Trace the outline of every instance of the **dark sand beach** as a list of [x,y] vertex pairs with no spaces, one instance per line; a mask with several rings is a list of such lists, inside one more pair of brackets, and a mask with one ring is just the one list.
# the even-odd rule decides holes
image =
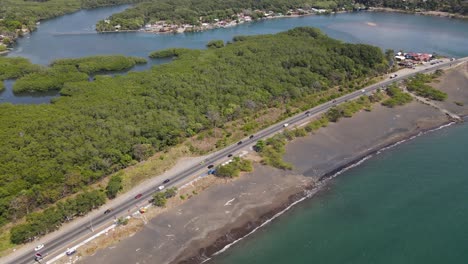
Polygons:
[[[313,186],[322,179],[380,149],[428,130],[433,129],[450,122],[445,114],[436,108],[415,101],[407,105],[394,108],[388,108],[375,104],[371,112],[361,111],[351,118],[343,119],[306,137],[295,139],[287,145],[285,159],[294,165],[293,171],[284,171],[256,164],[254,172],[246,174],[235,180],[213,186],[177,207],[166,210],[143,226],[143,230],[113,246],[98,251],[95,255],[81,258],[80,263],[200,263],[213,254],[239,238],[244,236],[295,202],[307,195],[311,195],[320,189]],[[434,86],[448,93],[448,99],[439,106],[462,116],[468,114],[468,70],[467,63],[446,73]]]

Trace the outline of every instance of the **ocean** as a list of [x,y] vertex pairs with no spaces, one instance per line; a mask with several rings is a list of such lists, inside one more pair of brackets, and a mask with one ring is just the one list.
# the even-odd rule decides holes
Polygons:
[[319,194],[299,204],[271,223],[212,259],[209,263],[229,264],[316,263],[381,263],[466,263],[468,259],[468,168],[468,123],[434,131],[400,144],[369,159],[332,180]]

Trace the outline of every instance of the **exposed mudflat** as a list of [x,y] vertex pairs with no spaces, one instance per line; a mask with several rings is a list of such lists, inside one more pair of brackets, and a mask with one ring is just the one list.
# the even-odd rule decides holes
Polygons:
[[[386,146],[417,134],[422,131],[437,127],[449,122],[445,114],[433,107],[416,102],[391,109],[375,104],[371,112],[361,111],[351,118],[345,118],[306,137],[296,139],[287,145],[285,160],[294,164],[294,171],[283,171],[263,166],[257,164],[253,173],[248,173],[235,180],[213,186],[177,207],[166,210],[146,224],[142,231],[112,247],[99,251],[94,256],[82,258],[81,263],[199,263],[226,245],[247,234],[292,203],[300,198],[321,178],[361,158]],[[449,94],[449,100],[440,104],[449,110],[461,115],[468,115],[467,63],[443,76],[435,86]],[[458,106],[453,101],[463,102],[465,106]]]

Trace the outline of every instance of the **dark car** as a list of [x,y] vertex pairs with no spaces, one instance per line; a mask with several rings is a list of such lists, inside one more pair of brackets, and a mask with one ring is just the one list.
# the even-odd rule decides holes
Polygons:
[[151,204],[156,200],[153,198],[149,200],[148,199],[148,203],[152,203]]
[[244,142],[240,141],[236,144],[239,145],[240,145]]
[[137,195],[136,194],[135,199],[138,199],[142,197],[142,194],[141,193]]
[[310,114],[310,111],[306,111],[305,113],[306,115]]
[[254,137],[254,135],[250,135],[249,139],[255,138]]
[[165,184],[167,183],[170,182],[170,179],[167,179],[162,182]]
[[206,168],[211,169],[215,166],[212,164],[210,165]]
[[227,157],[232,157],[233,155],[234,154],[231,154],[227,155]]
[[112,209],[107,209],[104,213],[104,214],[108,214],[113,211],[112,210]]

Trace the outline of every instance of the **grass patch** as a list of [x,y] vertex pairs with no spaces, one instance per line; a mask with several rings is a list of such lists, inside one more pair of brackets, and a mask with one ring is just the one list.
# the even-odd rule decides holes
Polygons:
[[253,170],[252,161],[244,159],[238,157],[234,157],[232,162],[229,163],[223,166],[222,165],[217,167],[215,172],[214,173],[216,177],[231,178],[238,177],[240,174],[240,172],[250,172]]
[[[146,161],[137,164],[124,170],[122,177],[122,192],[126,192],[143,181],[150,178],[163,173],[167,170],[173,167],[176,163],[178,159],[189,156],[190,154],[189,148],[185,145],[180,145],[170,149],[165,153],[158,154],[152,157]],[[164,154],[164,160],[159,158]]]
[[10,232],[2,232],[0,235],[0,257],[4,256],[10,253],[11,252],[7,250],[10,249],[16,246],[17,245],[12,244],[10,238]]
[[391,85],[387,90],[387,95],[391,98],[389,98],[382,102],[382,105],[392,108],[396,106],[400,106],[408,103],[412,101],[413,99],[410,94],[404,92],[395,85]]
[[447,94],[441,91],[434,88],[427,84],[431,82],[441,74],[441,73],[433,74],[418,74],[414,77],[407,80],[406,84],[408,91],[413,92],[417,95],[433,100],[439,101],[443,101],[447,99]]

